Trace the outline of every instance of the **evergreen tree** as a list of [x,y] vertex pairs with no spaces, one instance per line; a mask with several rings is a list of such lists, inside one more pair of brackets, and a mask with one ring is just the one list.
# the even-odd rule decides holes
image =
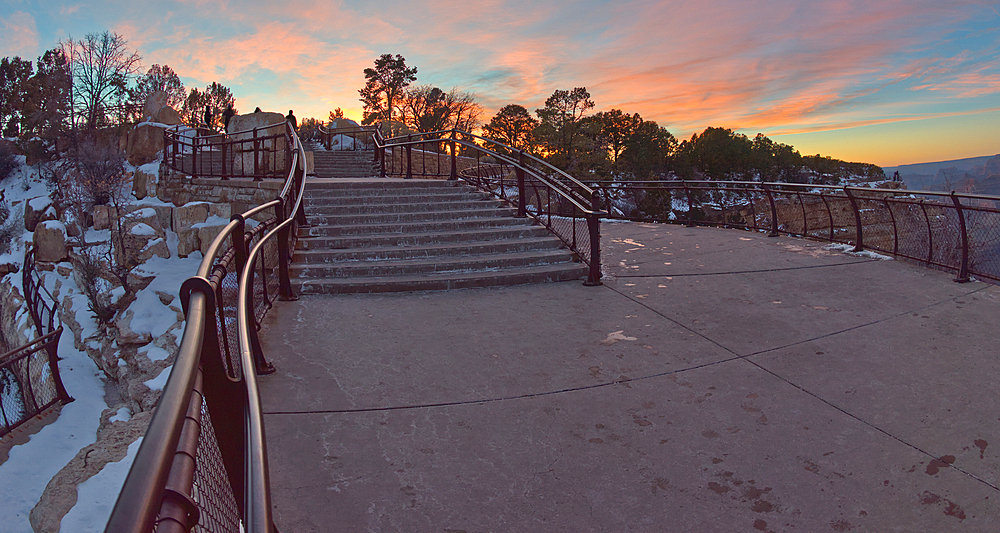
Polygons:
[[191,90],[184,102],[180,114],[185,123],[193,127],[203,124],[206,109],[211,110],[212,120],[208,126],[213,129],[219,130],[223,129],[223,112],[228,106],[232,106],[235,113],[238,114],[235,104],[235,100],[230,89],[216,82],[212,82],[203,92],[196,88]]
[[494,139],[514,148],[532,152],[535,145],[534,132],[539,125],[539,121],[532,117],[525,107],[515,104],[509,104],[500,109],[494,117],[483,128],[484,136]]
[[406,67],[404,58],[398,54],[394,57],[390,54],[384,54],[375,60],[375,68],[366,68],[364,72],[366,83],[365,87],[359,90],[364,107],[362,123],[366,125],[382,121],[391,122],[395,114],[395,108],[404,89],[416,80],[417,67]]

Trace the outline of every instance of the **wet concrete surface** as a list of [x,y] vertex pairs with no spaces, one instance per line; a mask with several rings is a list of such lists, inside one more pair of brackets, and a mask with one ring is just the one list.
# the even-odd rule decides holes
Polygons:
[[900,262],[848,255],[805,240],[720,229],[630,223],[602,225],[605,285],[590,288],[576,282],[431,293],[313,296],[276,304],[265,320],[261,341],[277,372],[261,379],[276,526],[281,531],[521,532],[526,531],[1000,531],[1000,418],[996,334],[1000,320],[1000,288],[980,283],[956,284],[948,274]]

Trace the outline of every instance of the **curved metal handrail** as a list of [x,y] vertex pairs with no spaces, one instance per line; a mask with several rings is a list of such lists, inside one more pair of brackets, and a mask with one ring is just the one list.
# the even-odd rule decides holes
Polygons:
[[[771,235],[788,234],[830,242],[853,245],[855,251],[874,250],[927,265],[957,272],[956,281],[968,281],[974,276],[1000,283],[1000,249],[996,228],[1000,226],[1000,196],[951,192],[790,183],[696,180],[595,182],[594,186],[608,202],[616,189],[634,195],[617,214],[609,208],[609,217],[628,220],[674,222],[696,225],[713,225],[765,231]],[[641,198],[649,199],[652,192],[663,192],[667,194],[656,199],[651,211],[628,202]],[[675,198],[682,203],[675,207]]]
[[[216,310],[215,269],[225,260],[235,259],[240,267],[240,293],[248,291],[253,263],[245,260],[245,240],[243,230],[245,219],[273,207],[280,214],[286,197],[282,197],[235,216],[208,248],[195,276],[188,279],[180,289],[187,322],[176,358],[154,415],[106,527],[107,532],[148,532],[156,525],[157,531],[187,531],[198,523],[198,506],[191,494],[200,434],[214,430],[202,423],[203,403],[211,403],[210,390],[220,393],[219,386],[243,393],[225,399],[230,402],[244,398],[243,412],[247,419],[260,419],[260,403],[255,381],[257,364],[253,339],[246,338],[255,333],[249,306],[238,304],[238,329],[248,335],[239,334],[242,377],[228,376],[221,366]],[[244,443],[241,452],[228,445],[227,450],[243,453],[244,459],[223,456],[234,490],[241,486],[244,492],[234,495],[243,511],[241,519],[245,531],[265,532],[271,529],[269,494],[266,473],[266,449],[262,425],[258,430],[244,426],[245,436],[234,440]],[[275,229],[287,232],[301,210],[301,196],[305,185],[303,148],[294,131],[287,125],[286,130],[296,149],[289,151],[292,164],[281,194],[289,194],[293,182],[299,184],[293,210],[287,212]],[[265,469],[263,482],[234,474],[231,465],[248,476],[258,472],[262,463]],[[232,250],[222,249],[225,239],[230,239]],[[257,457],[253,464],[245,462],[244,457]],[[233,424],[232,420],[219,420],[225,424]],[[279,257],[279,262],[287,261],[288,257]]]

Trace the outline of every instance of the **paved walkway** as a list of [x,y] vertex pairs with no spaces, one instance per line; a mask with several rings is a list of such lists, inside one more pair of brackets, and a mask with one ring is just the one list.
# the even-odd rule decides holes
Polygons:
[[880,261],[825,250],[822,244],[731,230],[643,224],[602,224],[606,285],[589,288],[574,282],[508,288],[391,295],[307,297],[277,305],[265,321],[264,349],[278,371],[261,379],[277,526],[281,531],[504,532],[1000,531],[1000,418],[997,341],[1000,324],[1000,286],[953,283],[950,275],[896,261]]

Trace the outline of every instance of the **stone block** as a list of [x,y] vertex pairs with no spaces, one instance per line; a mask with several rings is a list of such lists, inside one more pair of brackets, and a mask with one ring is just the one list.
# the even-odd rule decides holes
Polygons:
[[60,222],[52,220],[39,223],[35,228],[33,235],[33,242],[35,249],[35,257],[37,261],[44,262],[59,262],[68,258],[68,249],[66,243],[66,230],[64,225]]
[[191,254],[193,252],[201,249],[201,242],[199,238],[198,228],[189,228],[178,230],[177,233],[179,239],[177,252],[179,257],[184,258]]
[[211,225],[201,225],[197,228],[199,240],[201,244],[200,249],[203,255],[206,256],[209,248],[214,240],[222,231],[225,228],[226,224],[213,224]]
[[156,122],[168,125],[182,125],[183,121],[178,112],[173,108],[169,106],[164,106],[159,112],[156,117]]
[[203,202],[192,202],[172,209],[172,229],[180,234],[180,230],[191,228],[193,225],[205,222],[209,216],[210,204]]
[[50,220],[56,220],[58,217],[50,198],[46,196],[39,196],[31,199],[25,202],[24,213],[24,225],[26,230],[33,232],[39,222]]
[[164,238],[161,237],[147,242],[144,248],[139,251],[138,257],[139,263],[144,263],[154,256],[166,259],[170,259],[170,252],[168,247]]
[[98,205],[93,207],[93,226],[95,230],[103,230],[111,228],[111,210],[110,206],[104,205]]
[[159,152],[163,150],[163,125],[152,123],[140,123],[131,130],[128,135],[128,146],[126,150],[126,155],[129,163],[135,166],[140,166],[151,162],[157,159]]
[[156,120],[160,110],[166,106],[170,95],[164,91],[155,91],[149,95],[144,103],[143,112],[143,120]]

